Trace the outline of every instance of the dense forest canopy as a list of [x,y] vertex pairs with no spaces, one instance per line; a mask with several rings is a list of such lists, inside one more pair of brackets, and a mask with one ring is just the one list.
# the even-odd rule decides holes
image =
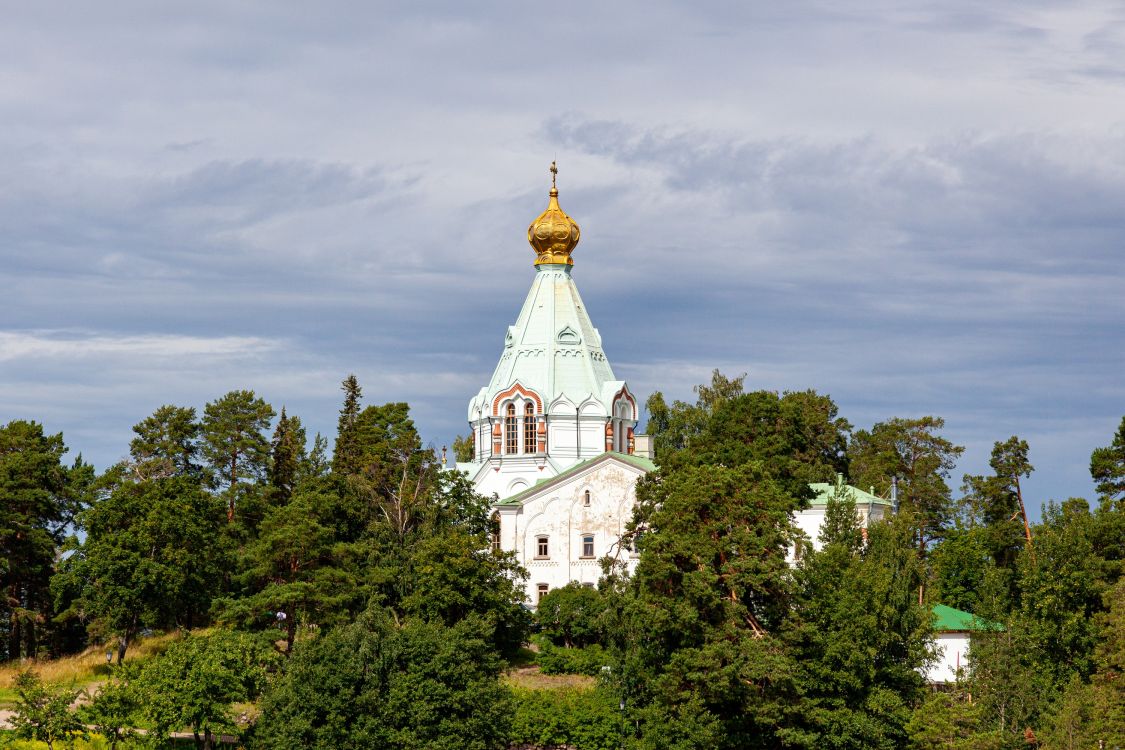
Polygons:
[[[91,725],[119,746],[162,738],[185,728],[206,748],[219,733],[238,731],[252,748],[498,748],[521,742],[593,748],[1076,748],[1125,739],[1125,421],[1090,458],[1098,497],[1052,500],[1037,523],[1028,522],[1021,481],[1032,474],[1034,447],[1015,436],[997,440],[987,474],[952,477],[961,448],[944,437],[941,417],[893,418],[856,430],[826,394],[755,391],[717,372],[691,404],[654,394],[647,402],[659,469],[640,480],[626,542],[640,553],[634,573],[607,559],[598,589],[570,586],[550,592],[534,614],[523,604],[523,572],[511,554],[492,548],[490,503],[425,447],[405,404],[364,405],[359,381],[345,378],[335,444],[306,434],[301,419],[247,391],[232,391],[202,407],[164,405],[137,423],[126,459],[100,473],[69,453],[63,437],[27,420],[0,425],[0,658],[41,660],[108,643],[119,666],[76,724],[65,693],[26,671],[18,684],[20,729],[27,737],[75,736]],[[960,608],[993,625],[973,638],[971,666],[950,690],[933,691],[921,676],[934,657],[932,605]],[[831,496],[816,550],[793,521],[811,499],[810,484],[839,476],[885,496],[895,487],[897,514],[865,528],[847,491]],[[543,670],[597,674],[598,688],[550,701],[502,681],[507,664],[526,658],[530,639]],[[149,630],[186,633],[157,658],[133,665],[129,649]],[[257,702],[262,716],[249,727],[234,720],[233,703]]]

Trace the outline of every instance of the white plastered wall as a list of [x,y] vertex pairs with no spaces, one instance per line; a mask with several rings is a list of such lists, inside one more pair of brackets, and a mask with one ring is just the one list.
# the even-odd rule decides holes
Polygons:
[[[620,537],[633,512],[636,480],[644,473],[638,468],[610,459],[551,486],[525,500],[521,507],[500,506],[501,548],[516,551],[519,562],[529,573],[527,584],[527,600],[534,605],[540,584],[546,584],[550,590],[563,586],[572,581],[596,585],[601,575],[600,559],[606,555],[615,556],[626,564],[631,572],[637,560],[629,551],[620,549]],[[594,536],[594,553],[592,557],[583,556],[583,535]],[[547,536],[549,549],[547,558],[540,558],[537,548],[539,536]],[[584,506],[585,491],[590,491],[590,506]]]

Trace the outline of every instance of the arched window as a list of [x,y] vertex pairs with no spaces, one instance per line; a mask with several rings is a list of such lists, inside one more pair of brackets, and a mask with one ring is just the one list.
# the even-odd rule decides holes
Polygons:
[[533,402],[529,401],[525,403],[524,432],[524,452],[528,454],[533,454],[537,452],[537,438],[535,430],[536,425],[535,420],[535,408]]
[[584,507],[590,507],[591,503],[591,494],[589,490],[585,490],[583,498],[583,503]]
[[518,432],[516,412],[514,404],[510,403],[506,407],[505,428],[505,452],[509,454],[514,454],[518,452]]
[[536,559],[549,559],[549,537],[545,535],[539,535],[536,540]]
[[625,422],[631,415],[631,410],[627,401],[622,400],[617,403],[616,408],[616,418],[614,422],[614,451],[625,453],[628,451],[627,438],[627,428]]

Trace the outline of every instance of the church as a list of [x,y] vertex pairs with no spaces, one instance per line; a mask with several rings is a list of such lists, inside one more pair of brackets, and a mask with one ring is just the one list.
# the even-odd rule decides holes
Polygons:
[[[637,561],[633,551],[622,546],[621,537],[634,509],[636,480],[656,467],[648,436],[636,433],[639,416],[638,400],[625,381],[617,379],[603,348],[603,343],[573,279],[573,252],[580,239],[579,225],[559,207],[556,167],[552,162],[548,207],[529,225],[527,239],[535,253],[535,277],[514,324],[506,329],[499,361],[489,382],[469,401],[467,414],[473,442],[473,460],[456,464],[482,495],[495,497],[494,517],[498,522],[493,546],[516,553],[519,562],[529,573],[527,600],[534,606],[547,591],[575,582],[594,587],[602,574],[599,559],[610,555],[632,571]],[[795,520],[815,543],[827,500],[834,492],[852,492],[863,524],[891,513],[891,502],[837,482],[811,486],[818,497]]]

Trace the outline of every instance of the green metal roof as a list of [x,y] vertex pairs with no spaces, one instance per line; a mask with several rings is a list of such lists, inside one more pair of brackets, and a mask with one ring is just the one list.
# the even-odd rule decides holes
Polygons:
[[978,632],[1004,630],[1003,626],[977,617],[973,614],[940,604],[935,604],[932,608],[935,630],[939,632],[962,632],[969,631]]
[[[536,392],[543,400],[545,410],[560,397],[568,399],[576,408],[590,398],[604,402],[607,389],[610,396],[625,384],[617,380],[603,350],[600,334],[592,322],[571,276],[571,268],[564,264],[544,264],[537,267],[530,289],[516,321],[507,331],[502,352],[489,384],[469,402],[468,419],[474,422],[476,412],[486,412],[496,395],[517,383]],[[608,416],[612,403],[601,403],[603,415]]]
[[888,499],[883,498],[850,485],[844,484],[841,475],[835,484],[826,482],[810,483],[809,487],[817,494],[809,503],[814,506],[826,505],[828,501],[838,489],[849,491],[854,499],[857,506],[876,505],[891,507],[893,503]]
[[530,495],[573,476],[596,462],[604,461],[611,457],[634,466],[646,472],[656,471],[657,466],[652,460],[635,455],[613,452],[605,452],[597,456],[577,464],[552,477],[538,481],[535,485],[496,503],[495,506],[503,506],[520,505]]

